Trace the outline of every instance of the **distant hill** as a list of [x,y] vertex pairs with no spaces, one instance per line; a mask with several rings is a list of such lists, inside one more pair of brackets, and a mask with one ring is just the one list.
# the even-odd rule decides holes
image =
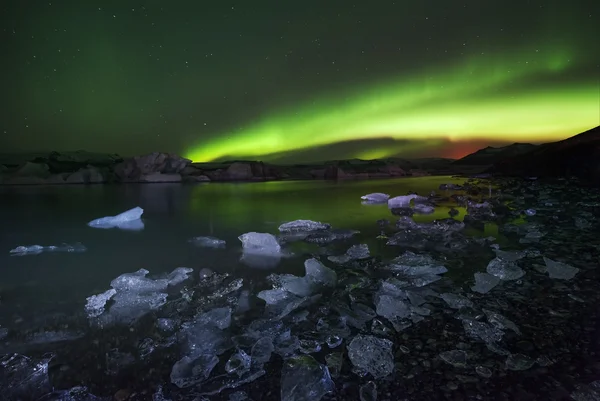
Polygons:
[[489,172],[505,175],[552,177],[564,177],[575,176],[600,183],[600,126],[561,141],[539,145],[527,152],[505,158],[497,162],[490,168]]
[[526,143],[515,143],[510,145],[502,147],[488,147],[484,148],[455,161],[453,164],[458,165],[470,165],[475,166],[488,165],[492,165],[505,159],[522,154],[526,153],[537,147],[537,145]]

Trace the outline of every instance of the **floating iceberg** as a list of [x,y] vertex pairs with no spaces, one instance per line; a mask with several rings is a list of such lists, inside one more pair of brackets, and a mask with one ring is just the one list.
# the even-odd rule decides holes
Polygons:
[[249,232],[238,237],[242,244],[243,252],[240,261],[248,266],[256,268],[272,268],[277,266],[281,259],[281,246],[274,235],[267,233]]
[[392,198],[388,199],[388,208],[391,209],[400,208],[404,208],[409,207],[412,200],[416,200],[418,199],[423,200],[427,199],[423,197],[415,194],[410,194],[412,195],[399,196]]
[[390,195],[389,194],[381,193],[371,193],[360,197],[362,201],[363,199],[363,203],[369,204],[386,203],[390,197]]
[[310,220],[295,220],[283,224],[278,227],[279,231],[283,233],[296,232],[308,232],[324,230],[331,228],[330,224],[318,222]]
[[88,251],[86,247],[80,243],[78,243],[71,245],[67,244],[63,244],[59,246],[45,246],[37,245],[23,246],[19,246],[9,251],[12,256],[20,256],[35,255],[39,254],[43,252],[69,252],[67,253],[83,252]]
[[141,217],[144,211],[141,207],[136,207],[115,216],[109,216],[96,219],[89,222],[88,225],[93,228],[108,229],[113,228],[117,228],[125,230],[138,231],[144,229],[144,224],[141,220]]
[[209,236],[200,236],[191,238],[188,242],[200,247],[213,248],[225,248],[226,244],[226,241],[215,237]]

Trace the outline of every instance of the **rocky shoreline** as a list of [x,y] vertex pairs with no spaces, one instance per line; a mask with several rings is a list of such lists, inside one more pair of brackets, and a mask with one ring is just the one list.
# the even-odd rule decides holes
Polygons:
[[319,164],[289,165],[275,165],[257,161],[236,161],[217,163],[196,163],[175,154],[156,152],[141,156],[126,158],[117,155],[99,154],[80,151],[63,153],[52,152],[47,155],[34,155],[20,159],[16,157],[0,159],[0,184],[7,185],[103,184],[108,183],[195,183],[240,181],[241,182],[287,180],[317,180],[368,179],[447,174],[459,173],[452,166],[453,159],[421,159],[417,160],[391,159],[366,161],[358,160],[330,161]]

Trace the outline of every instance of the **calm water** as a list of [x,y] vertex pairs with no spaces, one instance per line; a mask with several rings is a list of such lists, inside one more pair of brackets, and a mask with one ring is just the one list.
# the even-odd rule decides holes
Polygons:
[[[222,272],[235,272],[235,276],[263,277],[272,272],[253,269],[239,263],[241,245],[237,237],[243,233],[253,231],[277,234],[277,228],[281,223],[297,219],[308,219],[330,223],[335,228],[355,229],[362,231],[350,243],[367,243],[374,253],[399,252],[375,238],[380,233],[376,220],[393,218],[386,205],[361,205],[360,196],[372,192],[385,192],[395,196],[414,191],[425,196],[446,182],[462,183],[449,177],[421,177],[374,181],[357,181],[337,183],[319,181],[216,184],[190,186],[175,184],[96,186],[5,187],[0,189],[1,214],[0,247],[0,288],[2,295],[0,306],[0,325],[8,328],[41,324],[40,319],[46,319],[54,313],[63,314],[82,313],[86,297],[107,290],[111,280],[122,274],[144,268],[155,274],[171,271],[178,266],[192,267],[196,272],[203,267]],[[85,224],[92,219],[120,213],[135,206],[144,208],[145,229],[139,232],[93,229]],[[25,256],[9,256],[9,250],[21,245],[56,245],[81,242],[89,251],[82,253],[47,253]],[[302,274],[305,255],[319,247],[299,244],[293,249],[299,255],[295,258],[284,260],[275,270]],[[192,236],[214,236],[227,241],[227,249],[209,249],[196,247],[187,242]],[[448,217],[450,201],[437,207],[433,215],[414,215],[415,221],[422,222]],[[461,219],[466,211],[458,207],[460,213],[456,218]],[[346,242],[340,245],[342,253],[350,244]]]

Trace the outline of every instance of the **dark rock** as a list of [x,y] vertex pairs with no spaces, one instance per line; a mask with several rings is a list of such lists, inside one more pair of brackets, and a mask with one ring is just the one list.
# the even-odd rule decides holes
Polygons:
[[224,171],[223,177],[228,180],[237,181],[249,180],[255,177],[254,176],[252,166],[248,163],[234,162]]
[[158,172],[153,172],[155,173],[144,174],[139,177],[138,181],[144,183],[177,183],[182,181],[182,176],[179,174],[165,174]]
[[497,163],[489,170],[493,173],[512,176],[567,177],[573,176],[600,184],[600,125],[588,131],[564,140],[540,145],[529,152],[505,159]]
[[525,143],[515,143],[510,145],[502,147],[488,147],[484,148],[455,161],[453,164],[460,165],[491,165],[508,158],[529,152],[536,147],[536,145]]
[[170,174],[180,174],[192,161],[173,154],[155,152],[147,155],[130,158],[116,165],[114,169],[116,175],[121,181],[128,182],[134,182],[139,181],[142,177],[153,173]]

